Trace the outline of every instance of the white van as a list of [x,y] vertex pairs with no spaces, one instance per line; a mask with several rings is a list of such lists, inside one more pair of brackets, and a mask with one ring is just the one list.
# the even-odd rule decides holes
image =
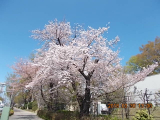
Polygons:
[[4,105],[0,99],[0,112],[2,112]]
[[2,101],[0,99],[0,106],[4,107],[4,105]]

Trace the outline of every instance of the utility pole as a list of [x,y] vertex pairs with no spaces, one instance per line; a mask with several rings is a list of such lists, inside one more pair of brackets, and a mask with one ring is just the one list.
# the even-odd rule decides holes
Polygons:
[[3,93],[4,92],[3,89],[5,87],[6,83],[0,83],[0,93]]
[[[5,101],[4,96],[4,92],[5,92],[3,88],[5,87],[6,83],[0,83],[0,95]],[[4,102],[4,101],[3,100],[3,102]]]

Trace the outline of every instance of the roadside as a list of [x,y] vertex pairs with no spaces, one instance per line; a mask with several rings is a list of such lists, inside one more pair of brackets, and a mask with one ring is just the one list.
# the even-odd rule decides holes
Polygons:
[[40,118],[35,114],[37,113],[30,112],[25,110],[17,109],[19,108],[14,108],[14,115],[10,116],[9,119],[10,120],[44,120]]

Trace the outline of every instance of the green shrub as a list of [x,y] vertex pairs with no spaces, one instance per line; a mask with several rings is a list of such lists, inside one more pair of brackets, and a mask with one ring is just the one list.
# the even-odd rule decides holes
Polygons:
[[79,112],[75,111],[68,111],[64,110],[61,110],[57,111],[57,112],[53,114],[53,119],[58,120],[74,120],[79,117]]
[[28,105],[28,109],[32,109],[32,103],[31,101]]
[[139,110],[138,112],[137,110],[135,117],[134,115],[133,120],[154,120],[152,115],[149,115],[147,111],[148,110]]
[[35,102],[32,102],[32,110],[35,111],[39,108],[38,107],[37,101],[33,101]]
[[105,115],[99,115],[94,117],[93,115],[88,116],[84,116],[80,119],[79,118],[79,112],[73,111],[60,110],[54,113],[52,112],[50,112],[46,110],[38,110],[37,114],[39,117],[45,119],[43,120],[122,120],[117,118],[118,117],[114,117],[112,118],[111,116]]
[[37,115],[41,118],[45,119],[46,120],[52,120],[52,113],[48,111],[44,110],[38,110]]
[[31,110],[36,111],[38,108],[37,102],[35,101],[28,103],[28,109],[33,109]]
[[25,105],[20,108],[24,109],[27,109],[27,104],[23,104]]
[[14,110],[11,109],[9,113],[9,117],[10,116],[14,114]]
[[28,104],[25,104],[24,107],[24,109],[27,109]]
[[37,115],[41,118],[45,119],[46,120],[78,120],[75,118],[78,118],[78,114],[79,116],[78,112],[72,111],[60,110],[56,112],[55,113],[44,110],[38,110]]

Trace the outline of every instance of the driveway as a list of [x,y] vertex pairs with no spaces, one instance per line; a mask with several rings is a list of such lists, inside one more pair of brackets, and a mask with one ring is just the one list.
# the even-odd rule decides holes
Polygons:
[[10,120],[44,120],[40,118],[36,115],[36,113],[31,112],[19,109],[15,108],[14,109],[14,115],[10,116],[9,119]]

